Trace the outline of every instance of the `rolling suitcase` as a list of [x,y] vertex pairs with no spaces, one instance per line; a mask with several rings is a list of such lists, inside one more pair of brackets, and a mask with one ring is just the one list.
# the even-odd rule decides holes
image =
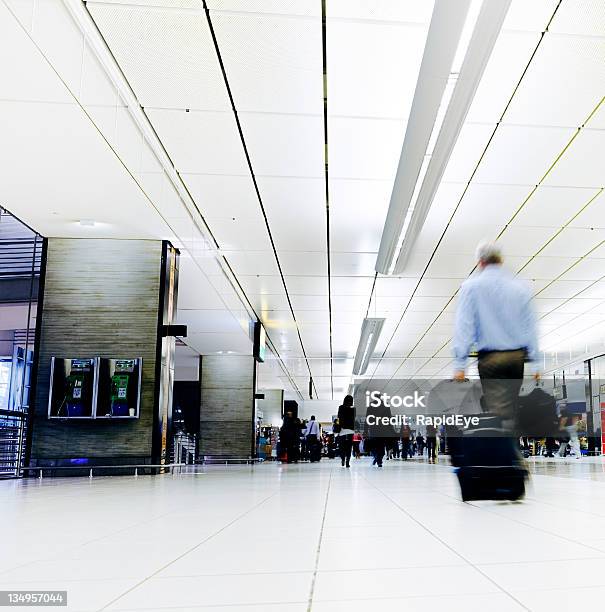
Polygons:
[[463,501],[480,500],[518,500],[525,495],[525,481],[527,473],[522,465],[515,438],[508,436],[502,428],[499,417],[485,414],[478,416],[479,424],[460,432],[453,445],[452,462],[456,467]]

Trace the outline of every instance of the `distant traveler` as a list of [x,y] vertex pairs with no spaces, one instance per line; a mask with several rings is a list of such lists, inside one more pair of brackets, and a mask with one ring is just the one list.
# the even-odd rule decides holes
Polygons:
[[338,420],[340,427],[338,442],[342,466],[350,467],[350,460],[353,443],[354,430],[355,426],[355,410],[353,404],[354,401],[352,395],[346,395],[341,406],[339,406],[338,413]]
[[299,458],[300,428],[293,416],[293,412],[289,411],[284,416],[282,426],[280,430],[280,447],[283,458],[288,463],[297,463]]
[[570,454],[574,455],[576,459],[581,459],[581,450],[577,428],[577,424],[574,421],[574,415],[570,413],[566,405],[563,404],[560,415],[561,417],[561,424],[567,433],[568,441],[562,442],[560,447],[559,456],[564,457],[567,447],[570,446]]
[[419,433],[416,437],[417,453],[419,456],[423,456],[424,448],[425,440],[424,442],[424,437]]
[[362,437],[360,433],[359,432],[355,432],[353,436],[352,443],[353,441],[353,454],[356,459],[359,459],[361,456],[361,445]]
[[[365,428],[367,434],[364,438],[364,445],[370,452],[373,458],[372,465],[376,465],[381,468],[383,465],[383,461],[385,453],[385,449],[395,435],[395,431],[392,426],[383,424],[381,420],[385,417],[389,418],[392,416],[389,407],[385,406],[381,401],[377,407],[368,407],[366,418]],[[373,417],[371,425],[368,422],[370,416]]]
[[318,462],[321,458],[321,442],[320,444],[321,436],[320,427],[316,420],[314,415],[312,415],[305,431],[305,437],[307,445],[307,450],[311,462]]
[[434,462],[436,458],[437,435],[437,431],[435,426],[431,425],[426,425],[426,435],[427,453],[429,462]]
[[477,249],[477,256],[479,273],[463,282],[460,291],[454,339],[454,354],[456,362],[455,380],[464,381],[468,356],[474,344],[478,352],[478,369],[487,406],[489,412],[501,418],[503,427],[512,429],[515,410],[523,377],[525,360],[535,360],[537,348],[536,324],[531,302],[531,293],[529,287],[502,266],[502,256],[500,248],[495,243],[481,243]]
[[400,432],[402,444],[402,458],[406,461],[411,453],[410,443],[411,431],[409,425],[403,424]]

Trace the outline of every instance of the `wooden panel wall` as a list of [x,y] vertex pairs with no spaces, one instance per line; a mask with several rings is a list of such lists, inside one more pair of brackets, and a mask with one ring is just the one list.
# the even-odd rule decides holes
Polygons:
[[[124,460],[150,458],[152,440],[161,256],[161,241],[49,238],[43,304],[40,346],[31,459],[36,463],[46,463],[50,460],[82,457]],[[51,356],[66,357],[143,357],[142,393],[140,419],[119,421],[60,421],[47,419],[50,367]]]

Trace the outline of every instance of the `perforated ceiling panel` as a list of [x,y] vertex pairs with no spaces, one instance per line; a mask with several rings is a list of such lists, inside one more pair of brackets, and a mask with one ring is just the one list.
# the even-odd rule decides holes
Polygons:
[[90,1],[87,6],[143,107],[229,111],[230,107],[204,13],[119,5],[99,4]]

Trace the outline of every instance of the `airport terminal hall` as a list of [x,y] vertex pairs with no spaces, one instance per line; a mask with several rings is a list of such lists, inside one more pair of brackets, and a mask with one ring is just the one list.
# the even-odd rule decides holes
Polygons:
[[0,0],[0,609],[139,612],[535,612],[603,610],[605,588],[605,0]]

